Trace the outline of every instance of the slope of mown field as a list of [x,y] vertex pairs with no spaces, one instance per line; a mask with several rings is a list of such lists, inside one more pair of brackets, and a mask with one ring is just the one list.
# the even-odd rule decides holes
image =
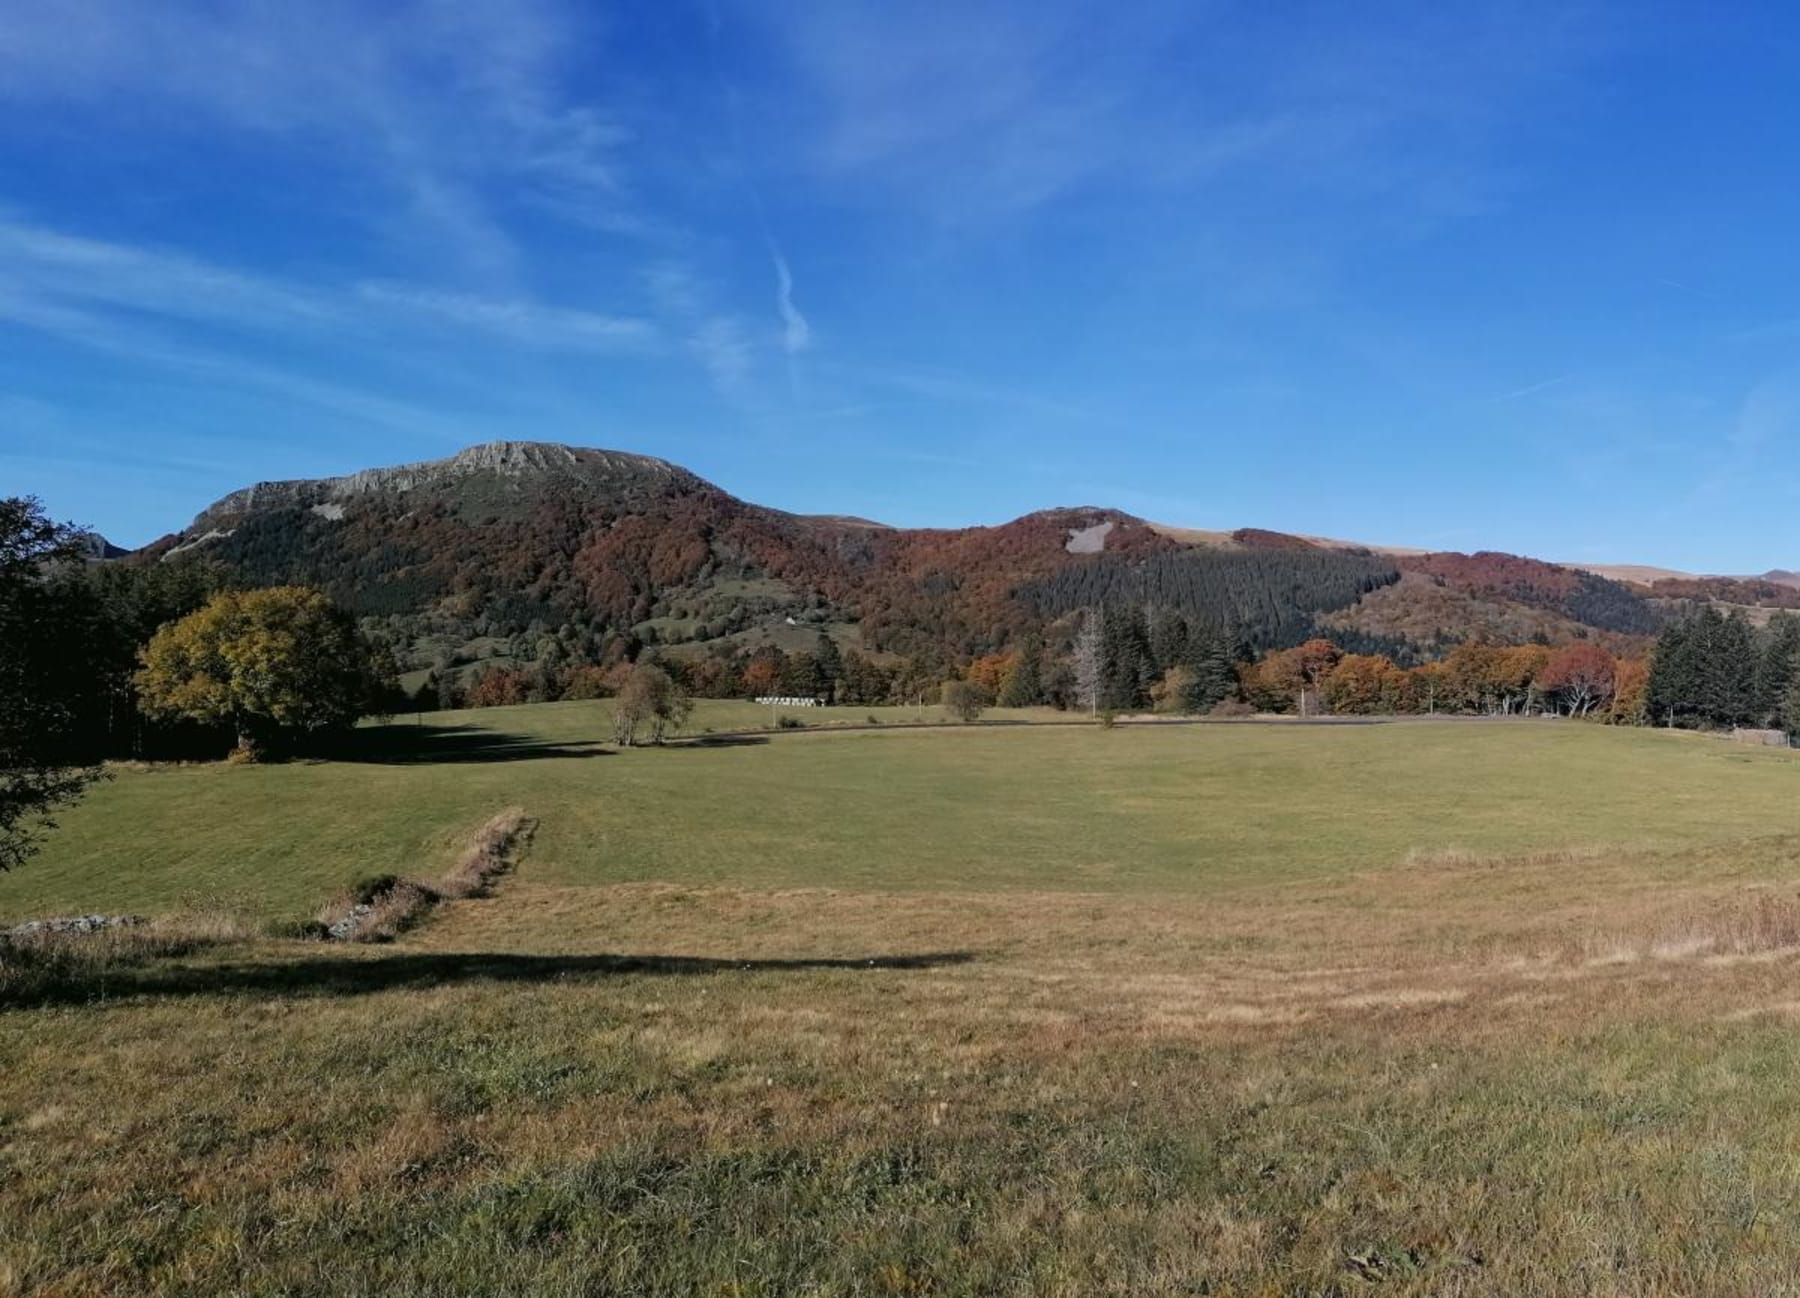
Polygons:
[[[727,735],[770,723],[770,709],[734,702],[704,703],[694,719],[695,742],[617,754],[610,746],[609,704],[600,701],[428,715],[361,732],[348,760],[253,767],[213,764],[120,770],[71,812],[41,858],[0,881],[0,918],[99,910],[165,911],[221,902],[264,916],[296,917],[358,878],[392,872],[432,878],[452,857],[463,833],[507,805],[524,805],[540,822],[533,874],[565,882],[670,881],[776,886],[1204,889],[1387,866],[1415,851],[1521,852],[1573,846],[1694,843],[1800,829],[1800,805],[1788,795],[1797,769],[1785,754],[1748,751],[1684,733],[1614,732],[1572,723],[1428,722],[1370,725],[1054,726],[1031,731],[989,724],[892,733],[902,723],[943,720],[939,709],[810,709],[792,714],[814,727],[883,725],[851,734]],[[1070,721],[1056,712],[993,712],[993,720]]]
[[1769,1294],[1800,1283],[1800,1203],[1791,1192],[1800,1103],[1793,981],[1800,941],[1800,763],[1688,735],[1548,723],[1025,728],[779,735],[743,743],[598,756],[592,704],[451,716],[433,741],[442,760],[127,772],[76,811],[47,857],[0,881],[0,911],[176,905],[191,873],[233,883],[259,914],[293,914],[307,894],[392,861],[429,878],[495,804],[522,803],[543,823],[520,868],[489,898],[450,902],[394,945],[360,949],[220,933],[169,955],[71,967],[59,982],[0,983],[0,1294],[304,1294]]
[[[390,873],[433,876],[452,859],[464,833],[497,810],[525,798],[575,804],[606,798],[606,784],[591,762],[609,755],[612,703],[604,700],[404,717],[359,731],[343,759],[248,767],[222,763],[116,768],[85,802],[60,817],[61,827],[29,869],[0,877],[0,920],[93,910],[159,912],[198,906],[230,906],[266,918],[306,914],[325,897],[360,878]],[[729,731],[772,727],[783,718],[813,727],[942,721],[939,708],[823,708],[776,710],[740,701],[701,701],[687,731],[697,740]],[[991,710],[996,722],[1053,719],[1050,710]]]

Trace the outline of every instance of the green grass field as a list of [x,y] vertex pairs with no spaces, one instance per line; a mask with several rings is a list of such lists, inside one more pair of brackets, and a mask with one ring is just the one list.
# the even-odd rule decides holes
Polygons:
[[[252,767],[218,764],[121,771],[63,819],[62,830],[30,868],[0,879],[0,918],[95,910],[159,912],[212,900],[273,917],[299,914],[359,877],[390,872],[431,876],[451,859],[463,834],[505,805],[522,804],[542,822],[532,876],[562,883],[680,882],[765,887],[1171,890],[1191,894],[1390,866],[1419,851],[1512,854],[1574,847],[1700,844],[1800,831],[1794,762],[1784,753],[1738,748],[1690,735],[1551,724],[1426,723],[1371,726],[1066,726],[1031,732],[985,725],[903,733],[782,733],[709,743],[706,735],[768,721],[767,709],[726,701],[704,705],[694,721],[698,742],[612,753],[605,704],[580,703],[435,714],[365,733],[364,760]],[[818,709],[814,725],[864,724],[868,709]],[[889,708],[874,712],[890,725],[917,713]]]
[[[836,1294],[1039,1293],[1766,1294],[1800,1287],[1800,994],[1800,765],[1793,756],[1686,735],[1550,723],[993,727],[793,733],[612,753],[602,704],[456,713],[363,734],[357,761],[123,770],[70,813],[43,857],[0,881],[0,917],[122,909],[169,915],[222,904],[245,920],[69,963],[55,981],[0,966],[0,1294]],[[435,878],[484,818],[514,804],[541,822],[524,861],[491,898],[452,902],[392,946],[356,949],[259,935],[263,920],[301,918],[354,878],[385,871]],[[710,704],[696,728],[742,729],[747,705]]]

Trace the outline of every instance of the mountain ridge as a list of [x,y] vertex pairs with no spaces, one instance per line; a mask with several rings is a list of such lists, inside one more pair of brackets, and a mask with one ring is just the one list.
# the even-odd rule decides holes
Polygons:
[[536,652],[525,640],[560,637],[574,656],[599,656],[613,642],[651,642],[683,654],[737,653],[823,631],[874,655],[968,658],[1038,637],[1066,640],[1079,607],[1120,599],[1169,604],[1189,616],[1236,626],[1256,647],[1270,648],[1328,630],[1348,646],[1419,660],[1464,640],[1595,638],[1633,645],[1654,632],[1667,608],[1695,600],[1800,607],[1800,589],[1761,579],[1663,578],[1623,583],[1589,569],[1489,551],[1469,555],[1338,541],[1254,528],[1219,531],[1173,528],[1103,505],[1053,506],[992,526],[899,528],[847,516],[797,514],[746,501],[676,464],[652,455],[539,441],[497,440],[445,457],[325,478],[263,482],[227,494],[127,561],[208,556],[249,584],[318,584],[406,649],[414,662],[445,653]]
[[[219,516],[243,512],[269,503],[318,496],[318,503],[336,503],[347,497],[382,490],[407,491],[424,484],[486,471],[507,476],[571,474],[585,464],[620,473],[632,471],[719,492],[724,489],[677,463],[645,453],[528,439],[498,439],[466,447],[446,457],[367,468],[324,478],[266,480],[229,492],[200,511],[183,533],[205,531]],[[1229,529],[1198,528],[1159,522],[1109,507],[1091,505],[1049,506],[1017,516],[1012,522],[1043,515],[1102,513],[1125,515],[1182,544],[1229,546],[1240,543],[1239,534],[1249,532],[1301,541],[1325,548],[1406,557],[1455,552],[1387,542],[1364,541],[1241,526]],[[1757,574],[1706,574],[1648,564],[1544,560],[1560,567],[1645,586],[1659,580],[1755,580],[1800,587],[1800,571],[1773,569]],[[826,524],[896,531],[961,531],[976,527],[999,527],[1006,523],[913,528],[846,514],[805,514],[758,505],[773,512]]]
[[503,477],[522,477],[532,473],[554,476],[571,476],[585,466],[620,476],[630,473],[703,487],[712,486],[689,471],[660,458],[641,454],[537,441],[498,440],[467,447],[448,457],[359,470],[336,477],[263,481],[228,493],[200,511],[188,531],[208,530],[219,518],[277,503],[335,504],[348,497],[382,491],[403,491],[481,473],[490,473]]

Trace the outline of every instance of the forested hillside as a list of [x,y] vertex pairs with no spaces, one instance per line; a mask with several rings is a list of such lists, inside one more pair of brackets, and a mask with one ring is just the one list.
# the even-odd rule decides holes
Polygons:
[[[719,690],[741,690],[760,654],[764,678],[805,680],[818,657],[853,655],[859,668],[914,680],[960,669],[977,660],[1038,645],[1047,665],[1067,659],[1081,611],[1127,605],[1174,614],[1251,653],[1285,649],[1322,635],[1349,652],[1381,655],[1404,667],[1435,660],[1463,643],[1597,643],[1622,656],[1640,652],[1667,618],[1718,595],[1713,589],[1649,590],[1529,558],[1494,553],[1386,555],[1259,529],[1185,534],[1103,507],[1044,510],[992,528],[896,529],[846,517],[801,516],[748,503],[680,467],[650,457],[540,443],[504,442],[473,448],[445,461],[369,470],[338,479],[266,483],[235,492],[202,511],[190,526],[119,562],[128,567],[182,567],[202,560],[226,584],[315,586],[360,618],[365,632],[389,648],[412,691],[428,684],[449,699],[496,671],[511,673],[496,696],[541,696],[550,678],[654,654]],[[774,662],[800,655],[798,672]]]
[[1399,580],[1400,573],[1391,561],[1368,553],[1331,551],[1303,545],[1262,547],[1233,550],[1197,548],[1159,553],[1135,560],[1121,555],[1101,555],[1091,563],[1063,567],[1055,574],[1020,587],[1020,599],[1046,614],[1057,617],[1082,609],[1120,605],[1168,608],[1194,620],[1237,629],[1252,647],[1263,649],[1297,644],[1314,632],[1317,615],[1349,607],[1365,595]]
[[1485,551],[1474,554],[1439,553],[1402,557],[1399,565],[1478,595],[1497,597],[1557,614],[1574,622],[1607,631],[1631,634],[1654,634],[1662,620],[1645,599],[1625,585],[1596,574],[1509,554]]

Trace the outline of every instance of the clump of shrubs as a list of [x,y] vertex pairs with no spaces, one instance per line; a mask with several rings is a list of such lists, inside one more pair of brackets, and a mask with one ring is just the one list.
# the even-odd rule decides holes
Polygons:
[[370,905],[392,891],[405,880],[394,872],[365,877],[353,883],[349,891],[355,904]]
[[368,942],[390,941],[417,923],[439,898],[435,891],[411,880],[392,874],[384,874],[359,880],[322,909],[316,918],[329,939]]
[[978,682],[966,680],[953,680],[942,685],[941,700],[946,711],[957,720],[966,724],[978,720],[984,710],[994,702],[992,692]]

